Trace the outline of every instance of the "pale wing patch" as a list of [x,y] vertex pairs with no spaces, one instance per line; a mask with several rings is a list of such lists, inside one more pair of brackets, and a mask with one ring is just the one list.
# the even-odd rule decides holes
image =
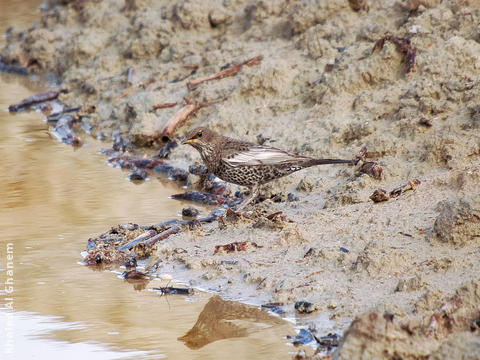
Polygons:
[[300,157],[275,148],[265,147],[257,146],[259,147],[252,147],[247,151],[236,154],[233,158],[227,159],[223,159],[224,161],[233,166],[250,165],[263,165],[276,164],[288,162],[293,160],[297,160],[302,157]]

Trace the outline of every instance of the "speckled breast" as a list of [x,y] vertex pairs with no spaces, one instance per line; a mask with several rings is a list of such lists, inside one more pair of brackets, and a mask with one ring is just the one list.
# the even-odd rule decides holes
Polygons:
[[214,173],[217,176],[225,181],[244,186],[249,186],[260,185],[281,177],[288,175],[303,168],[297,164],[293,165],[289,164],[261,165],[247,165],[234,167],[222,161]]

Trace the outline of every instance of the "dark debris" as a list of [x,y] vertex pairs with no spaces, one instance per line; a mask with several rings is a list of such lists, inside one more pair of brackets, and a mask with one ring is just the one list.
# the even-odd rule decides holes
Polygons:
[[298,313],[306,314],[311,313],[317,310],[317,306],[307,301],[297,301],[294,306]]
[[397,37],[393,35],[388,34],[383,37],[376,42],[371,52],[372,55],[377,49],[379,50],[383,49],[385,42],[389,41],[393,42],[396,46],[398,51],[402,52],[405,57],[405,71],[407,74],[411,72],[415,63],[416,52],[416,48],[412,48],[410,39]]

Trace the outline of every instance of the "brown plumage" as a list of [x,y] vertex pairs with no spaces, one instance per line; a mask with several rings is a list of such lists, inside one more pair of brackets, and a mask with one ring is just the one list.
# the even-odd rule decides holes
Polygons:
[[243,202],[238,210],[243,208],[258,194],[258,186],[308,167],[325,164],[356,164],[357,160],[321,159],[317,159],[291,153],[272,147],[252,143],[223,136],[205,127],[200,127],[192,130],[188,133],[183,143],[188,144],[197,149],[208,170],[221,179],[228,182],[248,187],[251,195]]

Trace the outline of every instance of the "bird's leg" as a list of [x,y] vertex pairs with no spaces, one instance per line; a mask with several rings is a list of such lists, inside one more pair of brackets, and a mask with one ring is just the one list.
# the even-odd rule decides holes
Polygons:
[[258,194],[258,185],[255,185],[249,188],[250,195],[245,199],[244,200],[236,210],[238,212],[244,209],[246,205],[248,205]]

